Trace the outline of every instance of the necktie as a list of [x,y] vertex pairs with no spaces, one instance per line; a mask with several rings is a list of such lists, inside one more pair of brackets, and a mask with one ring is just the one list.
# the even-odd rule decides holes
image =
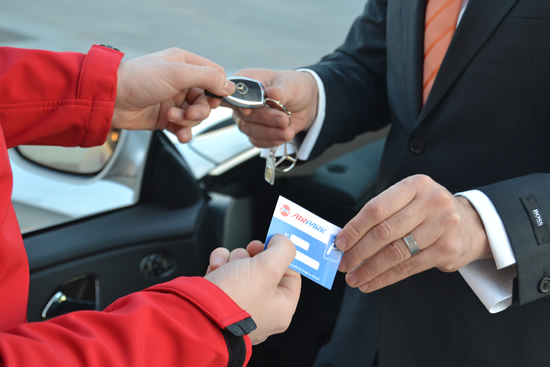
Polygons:
[[446,52],[456,28],[457,22],[462,0],[428,0],[427,4],[425,20],[424,41],[423,102],[425,104],[444,56]]

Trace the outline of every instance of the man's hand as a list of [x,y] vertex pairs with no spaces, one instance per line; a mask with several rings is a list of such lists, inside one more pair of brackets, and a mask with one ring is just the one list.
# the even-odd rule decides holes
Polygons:
[[[367,203],[362,209],[343,229],[337,237],[336,246],[345,252],[339,270],[347,272],[346,281],[351,287],[358,287],[363,292],[371,292],[395,283],[410,276],[435,267],[444,272],[456,271],[475,260],[492,257],[491,251],[483,224],[479,216],[467,199],[460,197],[455,197],[444,188],[426,176],[418,175],[407,178],[391,187]],[[402,238],[411,233],[419,246],[420,252],[413,256]]]
[[265,108],[251,109],[235,109],[233,117],[242,132],[247,135],[252,144],[261,148],[267,148],[277,146],[289,141],[298,133],[308,129],[316,118],[318,93],[317,85],[313,77],[309,73],[294,71],[276,71],[264,69],[247,69],[239,71],[235,75],[251,78],[260,81],[266,89],[266,97],[280,101],[292,113],[290,126],[288,117],[285,113],[275,109]]
[[219,106],[220,101],[214,98],[207,98],[202,91],[207,90],[217,95],[224,96],[233,94],[235,86],[227,80],[224,70],[215,63],[189,52],[175,48],[171,48],[160,52],[121,62],[118,71],[118,81],[114,115],[112,119],[112,127],[117,128],[135,130],[149,130],[166,129],[176,135],[181,142],[188,142],[191,138],[191,128],[209,116],[211,109]]
[[252,241],[246,249],[237,249],[230,252],[226,249],[220,248],[213,251],[210,258],[210,265],[205,278],[218,286],[242,308],[250,314],[257,325],[257,329],[249,334],[253,344],[259,344],[271,335],[284,332],[288,328],[298,303],[301,286],[301,279],[300,275],[288,267],[295,257],[296,251],[292,242],[283,235],[275,235],[270,241],[267,249],[263,251],[263,244],[259,241]]

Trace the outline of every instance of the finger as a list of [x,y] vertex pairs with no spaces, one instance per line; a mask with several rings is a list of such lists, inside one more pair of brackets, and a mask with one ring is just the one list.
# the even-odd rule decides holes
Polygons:
[[369,293],[396,283],[411,276],[433,268],[433,262],[437,257],[437,250],[431,246],[408,260],[397,265],[366,283],[359,286],[359,290],[365,293]]
[[279,101],[283,102],[284,105],[282,90],[278,87],[271,86],[271,87],[266,88],[266,96],[269,98]]
[[200,66],[211,67],[217,69],[221,73],[225,75],[225,71],[221,66],[210,60],[189,51],[184,50],[177,48],[171,48],[160,52],[164,53],[164,59],[168,61],[179,62]]
[[[376,225],[382,222],[412,201],[416,194],[414,186],[410,185],[406,179],[389,188],[376,197],[372,199],[362,208],[358,214],[347,223],[337,237],[335,244],[337,248],[343,251],[347,251],[352,247],[369,231]],[[390,237],[385,234],[384,227],[379,227],[380,233],[377,235],[382,238],[387,237],[388,244]]]
[[243,248],[238,248],[231,251],[229,259],[229,263],[230,262],[242,259],[250,258],[251,256],[247,250]]
[[175,89],[183,90],[197,87],[208,91],[217,95],[224,96],[234,93],[235,87],[233,83],[226,79],[225,75],[215,68],[212,67],[198,66],[182,63],[173,63],[171,74]]
[[172,123],[179,124],[183,121],[185,117],[184,116],[185,111],[181,108],[175,107],[170,107],[166,112],[166,117],[167,121]]
[[210,115],[211,109],[210,105],[209,105],[206,97],[198,103],[195,103],[185,109],[184,116],[184,121],[182,121],[183,124],[189,126],[188,124],[191,123],[191,126],[196,126],[204,120]]
[[208,105],[209,104],[211,109],[215,109],[221,105],[222,105],[222,101],[220,99],[216,98],[207,97],[208,101]]
[[169,123],[165,129],[175,135],[180,143],[188,143],[192,138],[192,130],[190,127],[186,127],[171,123]]
[[229,250],[225,248],[221,247],[214,249],[210,255],[209,260],[209,266],[207,270],[206,274],[208,274],[223,265],[229,262],[230,254]]
[[255,240],[255,241],[250,242],[248,246],[247,245],[247,250],[250,254],[253,257],[260,253],[264,250],[264,244],[260,241]]
[[272,127],[261,123],[257,123],[237,117],[233,117],[235,121],[239,122],[238,126],[241,132],[247,135],[252,144],[261,148],[267,148],[283,144],[293,139],[295,135],[293,128],[284,128]]
[[[344,272],[349,271],[357,266],[366,259],[372,257],[381,250],[393,243],[402,243],[402,237],[406,235],[421,224],[426,218],[426,209],[423,200],[413,200],[409,202],[403,201],[403,207],[389,217],[374,225],[366,232],[356,245],[344,253],[339,269]],[[439,231],[429,236],[429,238],[435,240],[439,235]],[[394,247],[390,245],[390,251]]]
[[[352,287],[358,287],[370,281],[391,269],[408,260],[413,256],[403,238],[399,238],[384,247],[371,257],[351,271],[346,276],[346,282]],[[432,244],[437,241],[442,232],[436,231],[433,227],[426,225],[421,225],[415,229],[412,233],[421,251],[427,248]],[[419,256],[418,252],[415,256]]]
[[206,96],[202,95],[202,96],[194,100],[192,104],[186,101],[179,107],[174,106],[167,109],[165,119],[166,117],[167,122],[185,127],[192,127],[197,125],[207,118],[212,110],[210,105]]
[[[287,114],[279,110],[271,108],[260,108],[248,111],[253,111],[249,114],[245,114],[240,111],[244,109],[238,109],[234,110],[233,117],[237,117],[240,118],[248,123],[252,123],[257,125],[256,129],[261,129],[267,127],[282,129],[287,129],[289,126],[289,118]],[[247,111],[246,109],[243,111]]]
[[[255,257],[265,256],[276,257],[277,262],[282,265],[284,270],[279,278],[279,275],[271,278],[278,280],[277,291],[281,293],[286,301],[285,305],[292,308],[292,313],[296,308],[300,293],[301,287],[301,278],[300,274],[293,270],[288,268],[296,256],[296,249],[293,243],[285,236],[281,234],[277,234],[272,237],[267,246],[267,249]],[[274,251],[277,251],[277,255],[275,255]]]
[[254,257],[253,260],[256,260],[262,268],[269,268],[274,271],[278,282],[283,275],[286,269],[293,261],[296,255],[296,250],[294,244],[285,236],[281,234],[277,234],[271,238],[265,250]]

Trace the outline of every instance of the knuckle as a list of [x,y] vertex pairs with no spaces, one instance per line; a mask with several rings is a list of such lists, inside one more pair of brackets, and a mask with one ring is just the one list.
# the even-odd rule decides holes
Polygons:
[[353,220],[346,225],[346,229],[349,233],[352,238],[358,238],[362,237],[362,230],[360,224],[361,220],[357,221]]
[[393,271],[396,276],[400,279],[403,279],[409,277],[412,273],[412,268],[409,262],[402,262],[393,267]]
[[456,208],[456,198],[449,192],[445,189],[439,191],[439,199],[441,203],[445,208],[449,208],[451,210],[456,211],[455,206]]
[[376,276],[378,272],[375,265],[371,262],[366,262],[360,266],[356,271],[356,272],[360,279],[371,279]]
[[414,185],[421,188],[425,186],[430,185],[433,181],[429,176],[422,174],[418,174],[410,177],[409,178]]
[[384,205],[381,200],[378,200],[374,199],[370,201],[365,205],[365,215],[372,218],[377,221],[379,221],[383,218],[385,217],[385,210]]
[[386,247],[384,251],[384,255],[390,262],[395,263],[400,263],[407,259],[407,254],[403,245],[396,241],[395,241],[386,246]]
[[386,242],[389,242],[392,237],[393,230],[392,227],[391,223],[387,221],[383,221],[374,227],[373,226],[372,233],[375,239]]
[[453,266],[448,265],[443,265],[439,267],[438,266],[438,270],[448,273],[453,272],[455,271]]
[[354,265],[362,261],[362,256],[361,252],[359,248],[361,246],[354,246],[345,253],[350,263]]
[[175,47],[171,47],[167,49],[166,52],[168,55],[173,56],[180,54],[184,54],[187,52],[179,48]]
[[455,228],[459,226],[461,222],[461,217],[458,213],[454,212],[445,217],[443,223],[444,227],[449,228]]

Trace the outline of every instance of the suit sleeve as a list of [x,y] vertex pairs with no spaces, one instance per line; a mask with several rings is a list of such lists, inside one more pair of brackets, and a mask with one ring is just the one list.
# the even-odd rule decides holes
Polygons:
[[74,146],[87,147],[103,143],[110,128],[116,94],[117,78],[117,70],[123,54],[118,51],[99,46],[93,46],[87,54],[68,52],[57,52],[0,47],[0,121],[8,148],[23,144]]
[[361,133],[379,129],[390,123],[390,113],[387,99],[386,78],[386,0],[373,0],[367,2],[363,14],[356,19],[351,28],[343,45],[338,48],[335,52],[323,58],[319,63],[306,67],[316,72],[323,82],[326,94],[326,112],[325,121],[339,122],[324,124],[310,158],[318,156],[329,146],[334,143],[350,141]]
[[237,336],[229,332],[233,325],[251,320],[249,314],[244,311],[216,286],[203,278],[183,277],[119,299],[104,311],[85,311],[72,313],[39,323],[29,323],[0,333],[0,367],[43,366],[84,366],[88,367],[119,366],[241,366],[247,363],[251,354],[251,345],[248,336]]
[[514,291],[515,302],[520,305],[528,303],[550,295],[550,238],[547,220],[550,218],[550,196],[547,191],[550,186],[550,174],[539,173],[520,177],[500,182],[480,188],[491,200],[495,206],[504,224],[517,261],[517,268],[518,276]]

